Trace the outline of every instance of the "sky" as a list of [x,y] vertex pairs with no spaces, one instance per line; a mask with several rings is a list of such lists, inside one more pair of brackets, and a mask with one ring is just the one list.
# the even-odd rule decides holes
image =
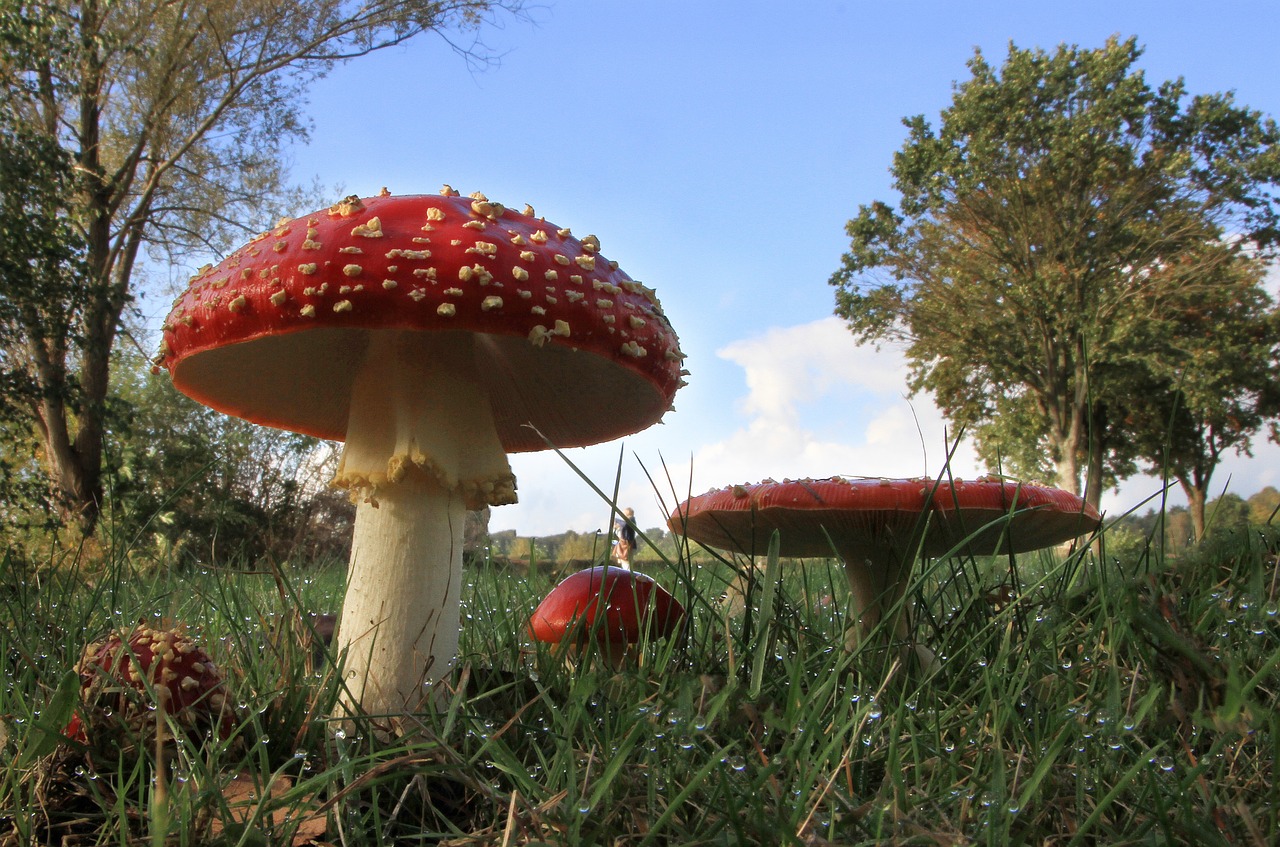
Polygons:
[[[1280,117],[1280,3],[1258,2],[957,0],[874,2],[718,0],[543,0],[522,19],[506,17],[479,33],[499,61],[478,68],[434,35],[341,66],[310,89],[311,141],[292,150],[294,175],[346,195],[436,193],[444,183],[519,208],[527,202],[557,225],[600,236],[603,254],[656,291],[681,341],[691,376],[662,423],[623,440],[568,452],[513,455],[521,503],[493,509],[489,529],[539,535],[607,527],[610,506],[577,471],[636,511],[641,528],[664,525],[666,510],[685,496],[728,484],[810,476],[910,476],[939,473],[947,451],[947,427],[927,395],[908,396],[903,359],[895,350],[860,347],[833,312],[834,289],[827,283],[848,244],[842,227],[865,202],[895,200],[888,168],[906,136],[902,118],[920,113],[937,122],[976,47],[999,66],[1011,41],[1021,48],[1099,47],[1109,35],[1135,36],[1146,51],[1140,63],[1152,83],[1182,76],[1192,94],[1233,90],[1241,104]],[[1253,459],[1229,459],[1213,483],[1246,497],[1266,485],[1280,485],[1280,447],[1258,442]],[[1160,492],[1157,479],[1140,475],[1106,496],[1104,506],[1113,516]],[[952,456],[952,473],[968,478],[985,471],[963,443]]]

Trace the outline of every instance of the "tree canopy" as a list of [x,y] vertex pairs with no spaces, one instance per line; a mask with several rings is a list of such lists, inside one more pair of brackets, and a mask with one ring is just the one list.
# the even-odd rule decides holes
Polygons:
[[[1180,79],[1151,87],[1137,65],[1141,52],[1135,40],[1110,40],[1099,50],[1062,45],[1052,53],[1011,47],[999,69],[976,52],[936,131],[922,115],[904,120],[909,136],[890,167],[900,199],[897,208],[880,200],[863,206],[846,227],[852,245],[830,282],[837,288],[835,310],[863,342],[904,342],[914,390],[928,390],[951,421],[975,435],[981,451],[1018,469],[1046,473],[1096,506],[1103,487],[1152,453],[1135,436],[1136,425],[1156,426],[1156,414],[1133,412],[1135,391],[1173,391],[1185,369],[1189,339],[1212,345],[1221,333],[1236,340],[1274,319],[1257,270],[1274,255],[1280,230],[1275,193],[1280,174],[1280,134],[1272,120],[1235,103],[1231,94],[1188,96]],[[1202,361],[1195,379],[1214,383],[1221,396],[1232,397],[1275,376],[1274,354],[1243,374]],[[1249,306],[1224,324],[1195,320],[1207,301],[1226,308],[1239,297]],[[1231,445],[1246,444],[1254,428],[1239,426]]]

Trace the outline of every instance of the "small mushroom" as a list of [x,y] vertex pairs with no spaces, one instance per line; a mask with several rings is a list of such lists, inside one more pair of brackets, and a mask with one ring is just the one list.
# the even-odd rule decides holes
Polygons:
[[906,614],[893,615],[901,606],[916,555],[937,558],[961,546],[959,552],[980,555],[1023,552],[1055,545],[1096,530],[1101,520],[1097,510],[1077,496],[1058,489],[991,478],[974,481],[917,479],[836,478],[763,483],[716,489],[681,503],[668,520],[671,530],[708,546],[749,555],[764,551],[774,530],[780,531],[780,555],[804,558],[837,555],[843,562],[852,597],[852,611],[860,624],[850,631],[851,647],[883,621],[886,630],[903,639],[910,633]]
[[[265,425],[346,442],[334,485],[348,489],[357,503],[356,525],[335,653],[345,657],[346,710],[401,716],[440,697],[458,647],[464,511],[516,502],[516,485],[506,453],[591,445],[640,431],[664,417],[680,384],[683,353],[652,292],[603,259],[595,264],[593,277],[622,290],[607,307],[585,298],[573,303],[550,292],[526,299],[515,294],[516,267],[535,275],[557,266],[557,257],[592,255],[569,231],[478,197],[464,198],[449,188],[443,195],[351,198],[257,239],[193,279],[168,318],[158,365],[168,370],[176,388],[214,409]],[[648,318],[643,327],[616,334],[612,326],[634,312]],[[359,275],[351,276],[350,247],[360,248]],[[225,308],[226,298],[243,298],[236,310]]]
[[632,646],[647,638],[656,640],[669,637],[679,627],[685,613],[681,604],[657,582],[645,574],[613,566],[597,566],[574,573],[559,583],[541,602],[531,617],[528,629],[532,638],[576,651],[592,640],[606,660],[615,663],[623,658]]
[[66,736],[81,742],[93,742],[93,729],[108,722],[125,727],[136,738],[153,732],[156,717],[155,710],[161,700],[166,714],[196,737],[213,730],[224,741],[234,729],[234,715],[225,698],[225,684],[216,664],[182,627],[159,629],[141,625],[126,635],[114,632],[105,641],[87,646],[77,668],[81,681],[81,705],[64,731]]

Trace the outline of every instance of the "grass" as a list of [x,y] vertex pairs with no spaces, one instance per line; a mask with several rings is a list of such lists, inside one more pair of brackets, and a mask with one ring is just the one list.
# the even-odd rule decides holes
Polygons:
[[[1280,751],[1280,714],[1273,708],[1280,674],[1280,574],[1262,533],[1240,533],[1176,561],[1145,545],[1128,545],[1120,560],[1107,551],[1105,531],[1098,545],[1061,558],[1042,553],[1009,560],[947,560],[922,570],[913,594],[921,609],[915,634],[942,657],[940,672],[901,666],[899,650],[844,650],[844,577],[834,562],[682,558],[650,571],[690,610],[691,624],[682,637],[645,645],[640,663],[620,670],[587,660],[572,669],[523,634],[528,615],[556,578],[483,565],[468,568],[456,695],[408,736],[389,741],[361,723],[327,720],[342,683],[328,660],[316,661],[307,633],[312,612],[337,610],[341,589],[340,565],[174,573],[135,561],[130,551],[55,561],[34,573],[11,557],[0,560],[0,845],[41,844],[587,844],[620,845],[805,844],[1269,844],[1280,823],[1272,769]],[[183,736],[158,750],[150,744],[75,745],[60,735],[76,701],[73,668],[86,643],[142,619],[184,621],[222,667],[237,713],[232,738]],[[734,583],[748,588],[737,607],[721,599]]]

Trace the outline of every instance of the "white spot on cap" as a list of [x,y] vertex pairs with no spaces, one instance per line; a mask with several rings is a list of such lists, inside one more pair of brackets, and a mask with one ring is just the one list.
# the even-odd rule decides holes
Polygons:
[[373,238],[378,238],[383,236],[380,218],[376,216],[371,218],[363,224],[358,225],[353,228],[351,234],[355,236]]

